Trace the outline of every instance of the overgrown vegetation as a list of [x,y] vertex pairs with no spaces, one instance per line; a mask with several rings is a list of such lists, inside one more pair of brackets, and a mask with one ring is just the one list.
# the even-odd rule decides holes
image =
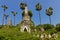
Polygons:
[[[39,26],[35,27],[34,29],[36,29],[39,31],[33,32],[35,31],[30,32],[32,33],[24,32],[25,33],[20,32],[19,26],[10,26],[4,25],[6,26],[0,26],[0,40],[41,40],[39,36],[38,38],[37,35],[38,33],[40,37],[41,32],[42,31],[38,30],[39,28]],[[56,30],[59,29],[60,29],[59,27],[60,27],[59,25],[58,27],[58,23],[55,28],[53,25],[46,24],[42,25],[44,26],[45,32],[47,34],[52,33],[52,34],[56,32],[57,32],[58,36],[59,37],[55,40],[59,40],[60,38],[59,34],[60,36],[60,30]],[[49,39],[52,40],[54,39]],[[33,28],[31,29],[33,30]],[[34,35],[35,35],[35,36],[34,37]]]

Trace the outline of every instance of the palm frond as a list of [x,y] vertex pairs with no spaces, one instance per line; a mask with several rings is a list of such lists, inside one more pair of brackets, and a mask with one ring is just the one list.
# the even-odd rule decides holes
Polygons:
[[42,7],[41,4],[37,3],[36,6],[36,10],[39,11],[43,8]]

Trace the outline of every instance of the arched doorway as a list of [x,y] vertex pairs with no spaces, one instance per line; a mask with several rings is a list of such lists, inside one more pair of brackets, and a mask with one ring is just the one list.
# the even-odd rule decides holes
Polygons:
[[24,32],[27,32],[27,29],[25,27]]

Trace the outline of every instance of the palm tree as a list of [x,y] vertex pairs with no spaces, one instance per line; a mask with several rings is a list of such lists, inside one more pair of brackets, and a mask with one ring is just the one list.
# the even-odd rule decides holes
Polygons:
[[[36,9],[39,13],[39,14],[40,26],[41,24],[41,16],[40,11],[42,8],[41,4],[37,3],[36,5]],[[41,32],[44,32],[44,29],[41,25],[40,28]]]
[[4,16],[6,9],[7,9],[9,8],[5,5],[2,5],[3,10],[4,12],[2,21],[2,25],[4,25]]
[[41,25],[41,18],[40,11],[42,8],[42,7],[38,2],[36,5],[36,9],[39,13],[39,17],[40,23]]
[[[9,15],[8,14],[4,14],[5,20],[7,21],[7,19]],[[8,24],[7,23],[7,22],[4,23]]]
[[24,10],[27,5],[24,3],[20,3],[20,9]]
[[13,13],[14,19],[14,26],[15,24],[15,17],[17,13],[18,12],[11,11],[12,15]]
[[23,2],[20,3],[20,9],[24,10],[27,5],[27,1],[25,0],[25,3]]
[[50,23],[51,25],[51,17],[50,16],[51,16],[53,12],[53,8],[52,7],[48,7],[50,8],[46,9],[46,15],[48,15],[49,17]]

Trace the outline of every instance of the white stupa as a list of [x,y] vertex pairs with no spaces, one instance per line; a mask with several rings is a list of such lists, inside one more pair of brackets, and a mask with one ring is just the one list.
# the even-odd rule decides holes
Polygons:
[[22,18],[23,23],[22,24],[20,28],[20,31],[23,32],[25,31],[30,32],[30,24],[29,26],[30,22],[30,16],[28,14],[28,10],[26,6],[24,12],[25,12],[23,17]]

